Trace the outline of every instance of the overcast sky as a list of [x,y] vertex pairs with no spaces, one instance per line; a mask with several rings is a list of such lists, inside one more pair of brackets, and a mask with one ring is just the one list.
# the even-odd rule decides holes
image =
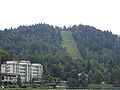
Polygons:
[[105,30],[109,30],[116,34],[120,34],[120,0],[0,0],[0,29],[8,28],[13,27],[17,27],[20,25],[29,25],[37,23],[46,23],[51,25],[64,26],[64,25],[68,26],[76,24],[76,25],[80,24],[89,25],[93,26],[99,29]]

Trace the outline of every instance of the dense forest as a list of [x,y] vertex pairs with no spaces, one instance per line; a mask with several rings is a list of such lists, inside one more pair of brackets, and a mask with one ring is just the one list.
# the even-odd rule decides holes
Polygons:
[[[19,60],[24,59],[43,64],[44,68],[44,72],[43,79],[45,83],[52,83],[57,81],[55,80],[59,80],[66,81],[67,86],[72,87],[87,87],[87,85],[92,83],[95,84],[100,84],[102,83],[111,84],[115,86],[119,86],[120,82],[120,37],[116,35],[112,34],[112,32],[108,31],[103,31],[99,30],[94,27],[86,25],[81,25],[61,28],[56,26],[56,27],[46,24],[34,24],[36,25],[26,26],[20,26],[17,28],[13,28],[2,30],[0,32],[0,63],[2,63],[7,60]],[[71,32],[73,38],[77,45],[77,48],[80,54],[81,58],[75,59],[74,60],[68,52],[67,52],[65,47],[62,47],[62,38],[61,31]]]

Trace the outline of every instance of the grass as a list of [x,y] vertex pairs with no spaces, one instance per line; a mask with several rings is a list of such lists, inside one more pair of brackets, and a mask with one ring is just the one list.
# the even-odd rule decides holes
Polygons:
[[96,84],[92,84],[88,85],[88,88],[95,89],[111,89],[109,90],[113,89],[113,85],[109,84],[98,84],[100,85]]
[[0,88],[0,90],[66,90],[64,89],[47,89],[35,88],[2,88],[4,89]]
[[44,88],[46,89],[36,88],[30,88],[32,87],[26,88],[2,88],[4,89],[0,88],[0,90],[120,90],[120,87],[113,87],[112,85],[108,84],[102,85],[93,84],[89,85],[86,89],[78,89],[80,88],[72,89],[50,89]]
[[67,53],[74,59],[78,59],[81,58],[79,51],[77,47],[77,45],[72,36],[72,33],[69,31],[61,31],[62,41],[63,39],[62,43],[62,47],[66,48]]

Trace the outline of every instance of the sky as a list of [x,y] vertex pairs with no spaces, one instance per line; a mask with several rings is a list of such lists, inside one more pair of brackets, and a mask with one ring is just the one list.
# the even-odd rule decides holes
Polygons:
[[13,28],[17,27],[21,25],[30,25],[40,23],[46,23],[54,26],[56,25],[61,27],[66,26],[83,24],[84,25],[90,25],[96,27],[97,29],[106,30],[112,31],[114,34],[119,34],[120,36],[120,0],[0,0],[0,30],[4,30],[5,28],[9,28],[13,27]]

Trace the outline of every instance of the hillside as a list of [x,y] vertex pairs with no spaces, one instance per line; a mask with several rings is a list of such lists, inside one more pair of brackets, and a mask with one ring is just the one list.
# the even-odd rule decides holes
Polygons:
[[30,60],[31,63],[35,62],[43,64],[44,68],[44,73],[49,75],[51,76],[58,77],[64,80],[66,80],[71,70],[70,68],[71,68],[70,64],[72,60],[71,58],[61,46],[61,43],[62,41],[60,28],[56,27],[55,29],[54,27],[47,24],[35,24],[37,25],[25,26],[21,26],[15,29],[5,29],[4,31],[0,31],[0,62],[2,62],[2,63],[7,60],[18,60],[23,59]]
[[59,51],[60,49],[59,44],[61,40],[59,39],[61,38],[60,33],[59,31],[55,30],[55,28],[46,24],[37,24],[39,25],[27,26],[21,26],[16,29],[7,29],[3,31],[0,31],[0,45],[2,49],[14,52],[17,54],[20,54],[22,52],[31,54],[35,53],[35,51],[42,54],[51,53],[56,53],[58,49]]
[[70,56],[74,59],[80,59],[80,54],[78,50],[77,45],[72,36],[72,33],[69,31],[61,31],[62,41],[62,47],[65,48],[66,48],[67,53],[71,55]]
[[2,31],[0,31],[0,62],[2,63],[6,60],[11,60],[11,59],[15,60],[26,59],[32,61],[30,62],[35,62],[43,64],[44,68],[44,76],[46,76],[48,80],[47,81],[51,82],[51,79],[55,79],[56,78],[58,79],[67,81],[67,84],[76,84],[76,82],[81,79],[78,79],[78,73],[82,73],[84,77],[85,72],[87,75],[88,73],[89,81],[88,83],[87,80],[85,84],[95,83],[99,84],[104,81],[106,84],[120,85],[120,37],[117,36],[108,31],[102,31],[91,26],[85,25],[80,25],[76,26],[76,25],[66,28],[65,26],[63,29],[59,27],[54,27],[47,24],[35,24],[37,25],[25,26],[21,26],[17,28],[13,29],[6,29]]
[[[119,53],[120,49],[120,46],[119,48],[120,42],[120,38],[116,35],[112,34],[112,32],[104,31],[104,32],[93,27],[89,26],[80,25],[78,26],[74,26],[70,29],[72,32],[73,37],[75,40],[77,44],[79,50],[82,56],[85,60],[95,59],[99,61],[100,63],[104,63],[106,64],[110,62],[111,61],[118,61],[120,57],[119,58],[120,52]],[[117,62],[116,64],[118,64]]]

